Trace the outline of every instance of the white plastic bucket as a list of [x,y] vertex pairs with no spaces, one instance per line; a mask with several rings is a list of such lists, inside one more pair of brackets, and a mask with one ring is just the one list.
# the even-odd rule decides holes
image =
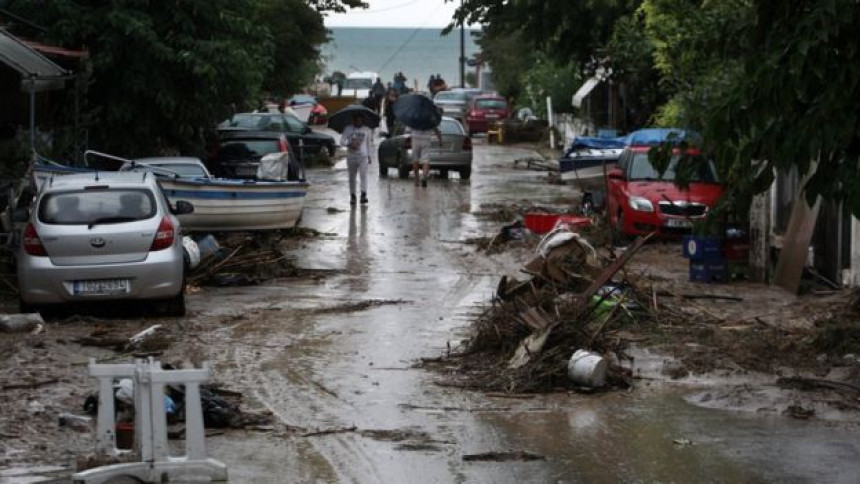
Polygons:
[[593,387],[600,387],[605,385],[607,364],[605,359],[600,355],[584,350],[577,350],[568,362],[568,375],[575,384],[584,386]]

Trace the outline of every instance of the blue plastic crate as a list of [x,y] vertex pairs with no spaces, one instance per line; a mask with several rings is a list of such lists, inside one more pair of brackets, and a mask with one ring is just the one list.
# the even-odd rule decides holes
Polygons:
[[719,259],[703,260],[691,259],[689,267],[689,280],[693,282],[718,283],[725,283],[729,281],[730,274],[728,264],[725,259]]
[[682,239],[683,251],[684,257],[693,260],[705,260],[722,259],[723,255],[721,239],[714,237],[686,236]]

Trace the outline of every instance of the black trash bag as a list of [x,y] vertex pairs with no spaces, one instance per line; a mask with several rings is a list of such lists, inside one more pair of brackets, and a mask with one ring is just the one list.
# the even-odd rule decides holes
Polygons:
[[205,428],[241,427],[241,412],[238,405],[228,401],[209,390],[202,388],[200,390],[201,404]]

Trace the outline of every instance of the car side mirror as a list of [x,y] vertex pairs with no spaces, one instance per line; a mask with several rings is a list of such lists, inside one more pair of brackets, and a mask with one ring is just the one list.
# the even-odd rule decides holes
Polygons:
[[311,132],[312,132],[312,130],[309,126],[305,125],[304,127],[303,134],[307,134]]
[[608,173],[608,177],[609,179],[618,180],[623,180],[624,178],[624,172],[620,169],[616,168],[611,170]]
[[181,215],[190,214],[194,212],[194,208],[191,203],[183,200],[176,201],[175,207],[171,210],[174,215]]
[[387,132],[382,132],[378,135],[382,138],[386,138],[387,139],[391,137],[391,133]]
[[23,207],[21,208],[16,208],[12,213],[11,218],[12,222],[19,223],[26,223],[29,219],[30,213],[28,209]]

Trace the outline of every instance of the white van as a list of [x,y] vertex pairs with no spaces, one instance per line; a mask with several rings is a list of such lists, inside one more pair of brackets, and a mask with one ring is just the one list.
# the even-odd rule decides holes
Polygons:
[[371,89],[374,83],[380,78],[377,72],[364,71],[366,72],[353,72],[348,75],[344,83],[341,93],[341,97],[353,97],[359,99],[363,99],[369,97]]

